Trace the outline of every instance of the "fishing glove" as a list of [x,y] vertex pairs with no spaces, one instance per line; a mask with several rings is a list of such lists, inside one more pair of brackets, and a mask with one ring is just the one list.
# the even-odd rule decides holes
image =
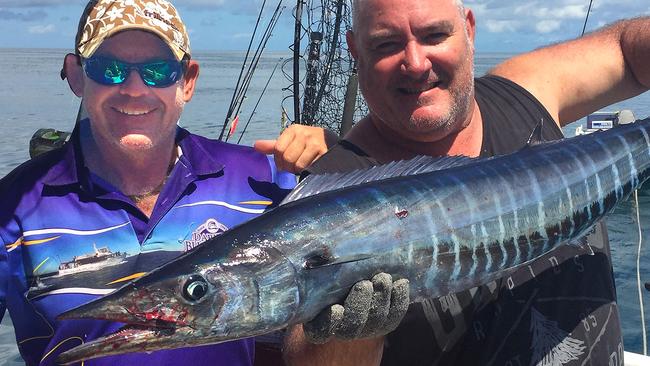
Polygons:
[[308,341],[317,344],[325,343],[332,337],[342,340],[348,340],[377,337],[389,333],[397,328],[409,308],[409,280],[403,279],[393,282],[390,274],[380,273],[373,277],[371,281],[365,280],[357,282],[352,288],[347,297],[343,306],[338,304],[332,305],[321,312],[312,320],[303,325],[304,332]]

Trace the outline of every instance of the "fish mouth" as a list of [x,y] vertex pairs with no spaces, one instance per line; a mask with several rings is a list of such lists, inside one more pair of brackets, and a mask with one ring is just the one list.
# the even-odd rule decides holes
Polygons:
[[157,321],[154,325],[147,326],[139,324],[128,324],[114,333],[93,340],[76,347],[61,354],[57,358],[57,363],[66,365],[96,358],[113,355],[126,353],[145,352],[150,352],[162,349],[168,349],[186,346],[186,344],[181,344],[177,346],[178,340],[189,336],[194,330],[188,326],[176,327]]
[[187,345],[188,341],[182,339],[186,337],[195,338],[198,330],[188,323],[188,313],[172,302],[163,300],[158,298],[152,299],[152,292],[144,290],[136,290],[131,286],[127,285],[119,290],[58,315],[57,320],[88,319],[97,319],[126,324],[116,332],[93,340],[61,354],[56,361],[66,364],[94,358],[124,353],[145,352],[182,347]]

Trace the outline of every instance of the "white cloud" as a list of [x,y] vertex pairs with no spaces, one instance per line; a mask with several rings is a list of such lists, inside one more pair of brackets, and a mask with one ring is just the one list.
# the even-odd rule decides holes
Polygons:
[[25,12],[21,11],[11,11],[0,8],[0,19],[10,20],[24,21],[26,22],[42,20],[42,19],[47,17],[47,13],[41,10],[29,11]]
[[32,26],[28,28],[28,32],[31,34],[43,34],[55,32],[56,28],[54,24],[49,24],[47,25],[38,25]]
[[[568,5],[561,7],[537,7],[535,3],[531,6],[527,6],[525,14],[531,15],[537,18],[572,19],[583,19],[586,15],[587,9],[587,5]],[[518,14],[517,10],[515,10],[515,14]]]
[[[474,10],[477,18],[477,26],[484,32],[516,35],[521,34],[537,34],[547,39],[557,38],[563,39],[572,34],[579,35],[587,13],[589,1],[585,0],[464,0],[465,5]],[[599,0],[594,2],[589,18],[587,30],[593,30],[604,24],[609,24],[619,19],[639,16],[647,13],[649,9],[648,0]]]
[[[495,39],[495,44],[510,39],[518,40],[524,38],[529,42],[534,39],[541,39],[545,44],[554,40],[560,40],[579,35],[582,29],[589,1],[585,0],[464,0],[465,5],[473,10],[476,16],[480,40]],[[200,37],[201,32],[212,32],[213,28],[231,26],[224,31],[238,42],[242,39],[234,37],[229,32],[245,32],[250,30],[263,0],[172,0],[189,26],[197,32],[191,38]],[[0,24],[5,22],[30,21],[29,25],[44,24],[30,28],[29,32],[39,34],[51,32],[62,32],[68,29],[76,30],[76,20],[87,0],[0,0]],[[593,5],[586,31],[592,31],[604,24],[609,24],[621,18],[628,18],[650,13],[650,0],[596,0]],[[293,25],[292,13],[296,0],[290,0],[283,3],[286,7],[277,27],[288,34]],[[270,14],[278,0],[273,0],[266,3],[264,22],[268,21]],[[66,21],[57,22],[63,15],[70,16]],[[56,29],[48,23],[56,24]],[[314,0],[314,5],[321,0]]]
[[589,1],[581,0],[537,0],[517,1],[507,0],[512,4],[505,4],[507,9],[509,8],[513,13],[538,17],[550,17],[552,16],[564,18],[583,17],[588,9]]
[[485,25],[490,32],[494,33],[511,32],[516,32],[519,27],[519,22],[510,20],[500,20],[488,19],[485,23]]
[[[172,0],[173,4],[178,7],[185,7],[190,8],[195,7],[204,8],[211,8],[238,7],[245,6],[245,7],[261,5],[262,0]],[[13,8],[27,8],[40,7],[38,8],[73,4],[77,2],[82,10],[87,2],[86,0],[4,0],[0,0],[0,7]]]
[[217,7],[221,7],[225,5],[230,1],[227,0],[175,0],[172,4],[179,6],[198,6]]
[[535,27],[536,31],[543,34],[550,33],[560,29],[561,25],[561,22],[557,20],[543,20],[536,23]]
[[[0,6],[10,8],[25,8],[42,7],[46,7],[62,5],[68,5],[72,2],[69,0],[0,0]],[[84,6],[80,1],[80,6]]]

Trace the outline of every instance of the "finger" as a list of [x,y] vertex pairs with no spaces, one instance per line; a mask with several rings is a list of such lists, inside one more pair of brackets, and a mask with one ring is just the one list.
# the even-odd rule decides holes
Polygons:
[[356,283],[353,287],[345,301],[343,317],[340,324],[335,330],[335,334],[339,339],[346,340],[354,339],[359,337],[367,320],[369,309],[371,305],[373,292],[372,282],[365,280]]
[[254,149],[259,152],[265,154],[274,154],[275,150],[276,140],[257,140],[254,144]]
[[334,334],[334,330],[340,323],[343,317],[344,309],[341,305],[336,304],[327,308],[319,313],[316,318],[304,324],[303,325],[303,329],[306,339],[313,344],[322,344],[327,342]]
[[283,153],[281,158],[283,167],[285,167],[285,170],[295,173],[299,173],[298,169],[296,168],[296,164],[301,157],[305,152],[306,148],[304,139],[296,138],[288,145]]
[[329,138],[328,131],[318,128],[313,127],[312,131],[306,135],[305,142],[308,150],[313,152],[317,158],[325,154],[329,149],[330,143],[334,144],[337,142],[332,143],[331,139]]
[[373,297],[366,324],[360,336],[363,338],[371,337],[378,331],[382,331],[385,323],[386,323],[391,303],[392,288],[393,288],[391,275],[386,273],[379,273],[372,278],[373,290]]
[[410,304],[409,281],[406,279],[401,279],[394,282],[393,285],[391,297],[391,303],[390,308],[384,328],[385,332],[388,333],[396,329],[407,312]]
[[[274,155],[274,159],[277,169],[280,170],[288,171],[285,163],[281,157],[281,153],[278,152],[276,147],[278,140],[257,140],[254,144],[254,149],[259,152],[265,154],[270,155]],[[280,156],[280,158],[277,157]]]
[[312,149],[306,148],[297,160],[294,165],[297,172],[295,173],[300,173],[308,167],[322,155],[318,152]]
[[316,133],[305,133],[308,131],[302,131],[303,135],[301,142],[304,144],[302,153],[296,160],[294,164],[297,172],[301,172],[306,168],[312,164],[319,158],[329,151],[326,142],[326,138],[324,137],[324,133],[322,129],[318,128]]
[[303,139],[304,143],[304,149],[302,153],[295,163],[295,168],[297,172],[301,172],[311,165],[328,151],[328,146],[326,142],[326,138],[322,129],[318,128],[316,133],[305,134]]
[[297,130],[291,126],[284,130],[278,138],[275,145],[274,150],[275,148],[274,154],[275,162],[278,169],[286,171],[292,171],[293,169],[294,162],[288,161],[285,155],[287,150],[297,137],[295,131]]
[[294,126],[290,126],[281,133],[276,142],[275,147],[276,152],[284,153],[287,148],[296,138],[296,129]]

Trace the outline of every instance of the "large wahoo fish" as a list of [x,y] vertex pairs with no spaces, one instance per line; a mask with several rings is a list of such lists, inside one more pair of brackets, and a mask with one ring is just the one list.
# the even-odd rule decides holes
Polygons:
[[451,157],[438,159],[421,158],[348,174],[312,176],[298,186],[281,206],[206,242],[194,250],[108,295],[64,314],[61,318],[90,318],[105,319],[131,324],[120,332],[82,345],[61,355],[59,361],[68,362],[120,353],[150,351],[219,342],[262,334],[311,319],[326,306],[342,301],[354,283],[383,271],[410,280],[411,301],[441,296],[492,281],[560,245],[576,243],[589,229],[650,176],[650,119],[587,136],[529,146],[514,154],[486,159]]

